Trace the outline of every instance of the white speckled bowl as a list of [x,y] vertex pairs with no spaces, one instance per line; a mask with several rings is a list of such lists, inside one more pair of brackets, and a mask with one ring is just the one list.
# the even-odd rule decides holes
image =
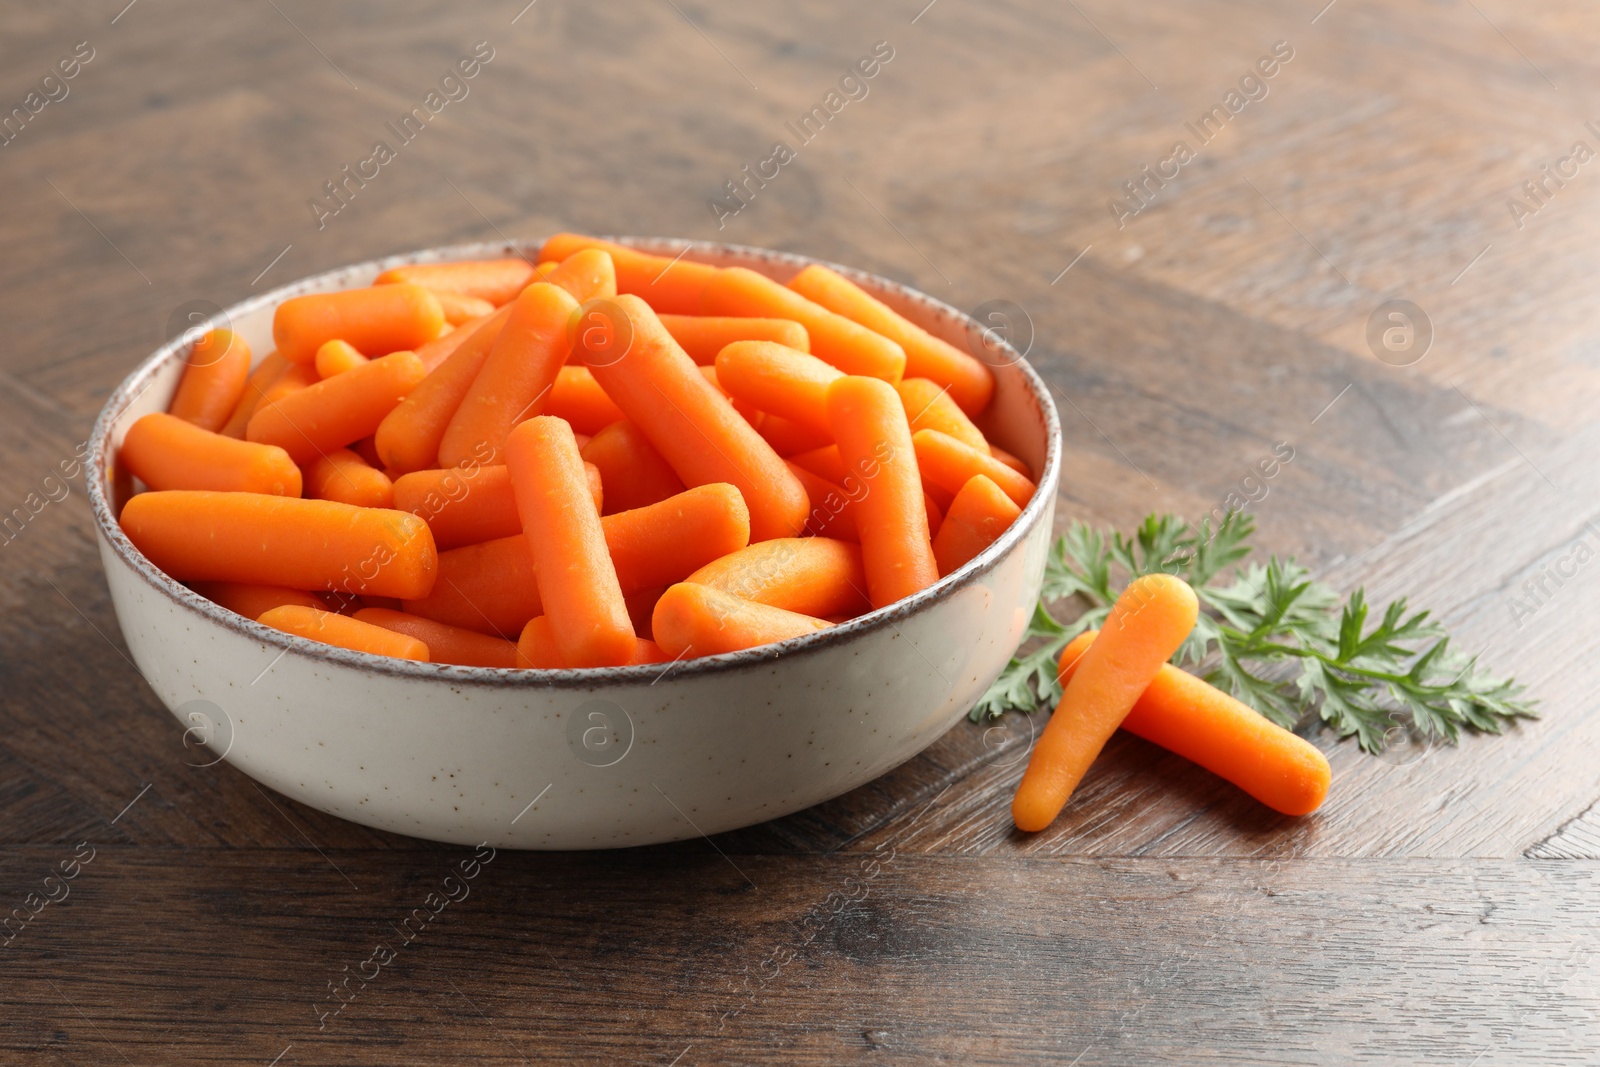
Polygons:
[[[882,774],[932,743],[970,708],[1016,648],[1040,589],[1062,452],[1056,411],[1039,376],[1001,343],[995,399],[982,422],[992,439],[1040,472],[1040,490],[1011,529],[979,557],[918,595],[821,633],[771,646],[674,665],[563,671],[517,671],[415,663],[338,649],[284,634],[221,608],[158,571],[125,537],[115,519],[112,460],[128,426],[141,415],[168,407],[188,347],[179,339],[160,348],[130,375],[107,403],[93,430],[88,486],[111,597],[128,646],[144,677],[189,732],[216,754],[191,757],[196,764],[222,758],[260,782],[307,805],[374,827],[445,842],[536,849],[588,849],[663,842],[747,826],[833,798]],[[224,313],[259,355],[270,350],[272,309],[291,295],[365,285],[395,264],[515,255],[507,244],[480,244],[429,250],[335,270],[253,297]],[[885,279],[830,264],[936,335],[964,346],[974,323],[953,308]],[[738,246],[694,243],[687,258],[722,265],[744,265],[785,280],[813,259]],[[616,238],[646,250],[675,256],[683,241]]]

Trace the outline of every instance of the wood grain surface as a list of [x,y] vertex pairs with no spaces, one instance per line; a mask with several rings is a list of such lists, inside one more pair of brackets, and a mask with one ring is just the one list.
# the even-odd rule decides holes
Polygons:
[[[71,0],[0,6],[0,113],[19,106],[73,49],[93,56],[0,146],[0,512],[0,903],[32,911],[48,873],[77,861],[70,897],[44,905],[0,953],[0,1061],[7,1064],[716,1063],[1593,1063],[1600,1054],[1600,656],[1600,467],[1599,161],[1570,162],[1578,141],[1600,153],[1600,21],[1587,5],[1478,0],[1297,2],[734,4],[695,1],[334,4]],[[1056,518],[1129,527],[1150,510],[1208,513],[1281,441],[1295,451],[1255,506],[1264,548],[1297,556],[1330,583],[1432,607],[1469,651],[1529,684],[1545,715],[1505,735],[1372,757],[1307,728],[1334,765],[1334,793],[1316,816],[1286,820],[1149,743],[1119,735],[1054,827],[1028,838],[1011,829],[1007,807],[1036,723],[1013,716],[991,731],[965,724],[885,778],[817,808],[708,842],[594,855],[499,854],[410,941],[398,927],[470,853],[361,828],[277,797],[226,765],[196,769],[181,732],[127,660],[102,577],[81,478],[60,478],[109,391],[193,309],[225,306],[273,284],[390,252],[457,241],[536,238],[559,229],[711,238],[798,251],[888,274],[964,308],[1008,300],[1063,413],[1067,453]],[[480,41],[494,52],[470,86],[321,226],[309,205]],[[1376,357],[1368,319],[1393,298],[1421,307],[1434,339],[1417,362]],[[808,144],[787,129],[881,41],[894,57]],[[781,139],[797,157],[722,225],[708,203]],[[1209,140],[1190,131],[1276,48],[1281,61]],[[328,985],[371,970],[377,944],[393,954],[341,1009]],[[1194,151],[1175,179],[1145,181],[1182,139]]]

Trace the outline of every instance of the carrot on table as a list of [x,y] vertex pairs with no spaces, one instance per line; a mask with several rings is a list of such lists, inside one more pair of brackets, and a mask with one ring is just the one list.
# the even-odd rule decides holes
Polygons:
[[270,609],[257,618],[262,624],[298,636],[343,648],[379,655],[424,662],[431,660],[428,645],[413,637],[332,612],[295,605],[287,605]]
[[407,350],[372,360],[365,364],[288,395],[256,411],[246,429],[246,440],[278,445],[300,464],[373,434],[391,411],[427,376],[419,360]]
[[450,293],[483,300],[497,306],[513,301],[524,287],[534,280],[535,266],[524,258],[497,259],[409,265],[392,268],[380,274],[374,282],[375,286],[411,283],[438,293]]
[[159,568],[178,581],[229,581],[408,598],[424,597],[434,584],[438,558],[431,532],[421,519],[400,511],[356,507],[335,502],[237,492],[171,490],[140,493],[128,501],[120,516],[121,526],[135,546]]
[[600,386],[587,366],[569,365],[560,369],[545,406],[545,413],[565,419],[577,434],[597,435],[602,429],[626,417]]
[[1038,739],[1012,803],[1013,820],[1019,829],[1032,832],[1044,829],[1055,819],[1096,757],[1137,700],[1193,629],[1198,613],[1198,601],[1191,587],[1174,576],[1158,573],[1139,577],[1127,586],[1109,612],[1099,636],[1082,657],[1053,714]]
[[975,557],[996,540],[1021,515],[1021,509],[990,478],[977,474],[957,492],[933,541],[934,554],[941,575],[948,575]]
[[597,468],[604,490],[604,514],[627,511],[664,500],[684,491],[685,487],[672,468],[636,426],[625,418],[600,429],[580,450],[583,460]]
[[120,465],[154,490],[186,489],[246,492],[297,497],[302,493],[302,474],[286,451],[278,447],[248,442],[211,432],[189,422],[165,413],[153,413],[142,417],[129,428],[119,453]]
[[995,458],[938,431],[924,429],[916,432],[912,438],[918,466],[925,482],[950,493],[956,493],[975,475],[986,475],[1020,507],[1025,507],[1037,488],[1032,481]]
[[394,507],[394,483],[381,471],[369,465],[360,455],[348,448],[338,448],[311,460],[305,467],[305,495],[309,498],[335,501],[363,507],[388,509]]
[[737,341],[724,346],[715,363],[718,382],[735,400],[741,400],[764,412],[792,421],[812,432],[831,438],[832,433],[827,414],[826,395],[829,386],[844,375],[837,369],[814,356],[776,343],[764,341]]
[[789,460],[787,464],[806,490],[811,506],[805,530],[809,535],[859,543],[859,537],[851,510],[852,502],[840,486]]
[[269,609],[286,605],[295,605],[322,610],[326,608],[325,603],[308,592],[278,586],[222,581],[198,581],[191,583],[195,592],[229,610],[253,620]]
[[772,539],[729,553],[696,570],[684,580],[748,600],[812,616],[856,616],[870,608],[860,545],[821,537]]
[[634,652],[637,638],[632,626],[572,430],[563,419],[538,415],[517,426],[506,441],[505,452],[522,526],[533,556],[540,597],[564,662],[576,667],[597,667],[624,664]]
[[343,339],[362,352],[387,353],[410,350],[438,336],[445,321],[437,299],[430,291],[414,284],[402,283],[292,297],[277,307],[273,322],[273,332],[278,351],[293,363],[311,363],[319,347],[328,340]]
[[605,516],[601,521],[605,544],[623,593],[675,583],[713,560],[749,545],[752,524],[744,501],[734,485],[711,483],[694,487],[667,499],[646,506]]
[[320,379],[325,379],[365,364],[371,361],[367,357],[343,340],[335,339],[326,342],[318,348],[313,363]]
[[824,266],[812,263],[787,283],[789,288],[821,306],[898,343],[905,353],[904,372],[906,376],[929,379],[947,387],[956,403],[968,414],[976,414],[986,407],[994,391],[994,374],[982,361],[938,338],[906,319],[848,279]]
[[169,414],[213,432],[221,430],[227,423],[243,395],[250,372],[252,358],[250,348],[241,336],[228,329],[213,329],[196,341],[185,361],[185,369],[169,409]]
[[[1240,701],[1191,674],[1168,663],[1164,664],[1121,723],[1121,728],[1177,754],[1213,772],[1278,812],[1296,817],[1316,810],[1325,800],[1331,781],[1331,770],[1324,754],[1308,741],[1274,723]],[[1059,661],[1059,677],[1063,685],[1070,681],[1082,657],[1099,633],[1091,629],[1075,637],[1063,651]]]
[[243,391],[228,420],[219,432],[234,439],[243,439],[248,420],[257,408],[265,391],[281,377],[291,365],[274,351],[262,359],[247,379]]
[[906,378],[896,385],[913,432],[923,429],[931,429],[947,434],[980,451],[987,452],[991,447],[982,433],[950,395],[948,388],[925,378]]
[[591,248],[581,250],[567,257],[542,279],[565,290],[580,304],[596,298],[611,298],[617,295],[617,277],[614,262],[610,254],[602,249]]
[[659,314],[662,324],[689,356],[699,365],[713,364],[724,347],[736,341],[771,341],[802,352],[810,352],[809,337],[804,327],[798,322],[789,319],[665,314]]
[[456,327],[492,314],[496,307],[492,302],[476,297],[444,291],[430,290],[438,301],[445,320],[449,325]]
[[707,586],[685,582],[670,586],[657,603],[652,618],[655,641],[668,656],[674,659],[722,654],[802,636],[828,628],[831,624],[825,620],[740,598]]
[[804,488],[779,457],[668,335],[651,308],[637,296],[621,295],[611,306],[628,320],[615,328],[630,331],[629,347],[620,358],[610,349],[591,347],[586,331],[579,334],[578,348],[602,388],[668,462],[686,486],[723,482],[736,486],[749,510],[752,540],[796,535],[804,528],[808,506]]
[[939,575],[932,548],[928,514],[908,423],[894,386],[879,379],[849,375],[832,383],[827,394],[828,412],[845,468],[859,473],[866,489],[854,505],[854,518],[861,546],[872,607],[884,607],[939,581]]
[[570,350],[569,323],[579,306],[566,291],[545,281],[529,285],[513,303],[511,313],[451,420],[440,443],[439,460],[444,467],[456,466],[473,456],[485,462],[503,462],[506,439],[519,422],[542,414],[560,369]]
[[[562,657],[548,618],[541,616],[532,619],[525,625],[515,647],[521,667],[537,669],[565,669],[570,666]],[[671,659],[652,640],[638,637],[633,653],[626,662],[617,666],[663,663]]]
[[497,668],[515,668],[519,666],[516,645],[511,641],[395,610],[375,607],[366,607],[355,611],[353,619],[416,639],[426,645],[431,662]]
[[898,343],[861,325],[748,268],[734,267],[718,270],[706,285],[701,303],[706,315],[786,318],[801,323],[808,333],[812,354],[848,374],[876,377],[892,382],[901,379],[906,367],[906,353]]
[[408,613],[484,633],[514,639],[528,620],[544,612],[536,582],[533,558],[526,538],[521,533],[438,553],[438,578],[429,592],[403,600],[402,609]]
[[642,252],[624,245],[572,233],[559,233],[549,238],[542,247],[538,257],[541,262],[551,260],[563,261],[584,249],[601,249],[610,254],[614,264],[617,293],[638,295],[659,313],[699,314],[701,294],[716,268],[680,257],[675,259]]
[[[446,431],[510,315],[512,307],[506,306],[474,327],[466,326],[456,332],[468,334],[383,420],[375,434],[375,447],[386,466],[407,473],[438,466],[440,446]],[[481,463],[490,457],[486,449],[474,457]]]

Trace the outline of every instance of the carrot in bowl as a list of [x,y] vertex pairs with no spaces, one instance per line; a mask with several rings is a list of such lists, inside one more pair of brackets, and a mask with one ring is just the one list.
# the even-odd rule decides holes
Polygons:
[[284,449],[275,446],[252,443],[213,433],[187,421],[165,413],[152,413],[137,420],[128,430],[118,457],[123,467],[154,490],[184,489],[246,492],[299,497],[302,491],[302,473]]
[[771,341],[802,352],[810,352],[809,336],[801,324],[789,319],[665,314],[659,314],[662,324],[691,358],[699,365],[711,365],[725,346],[737,341]]
[[826,400],[828,387],[844,375],[837,369],[814,356],[773,342],[761,341],[737,341],[724,346],[715,363],[718,383],[737,401],[743,401],[759,410],[797,423],[806,429],[830,438],[833,434],[828,418]]
[[305,469],[305,493],[308,498],[335,501],[368,508],[392,508],[394,504],[393,482],[383,472],[372,467],[357,452],[341,447],[309,461]]
[[357,610],[353,616],[356,620],[416,639],[426,645],[431,662],[497,668],[515,668],[520,666],[516,646],[513,642],[391,609],[369,607]]
[[172,490],[141,493],[131,498],[121,511],[120,524],[132,542],[156,566],[178,581],[228,581],[407,598],[424,597],[434,584],[438,555],[426,522],[400,511],[356,507],[342,503],[238,492]]
[[273,332],[278,351],[292,363],[311,364],[319,347],[328,340],[343,339],[363,353],[389,353],[410,350],[437,337],[445,323],[443,312],[433,294],[420,286],[405,283],[312,294],[291,298],[278,306],[274,315]]
[[916,432],[912,437],[918,466],[925,483],[951,493],[956,493],[975,475],[984,475],[994,482],[1020,507],[1026,506],[1036,487],[1031,480],[985,452],[981,452],[947,434],[925,429]]
[[225,425],[218,432],[236,439],[243,439],[248,421],[260,402],[265,391],[281,377],[291,365],[274,351],[262,359],[250,373],[241,395]]
[[426,662],[430,659],[428,646],[416,638],[333,612],[294,605],[287,605],[266,610],[257,620],[264,625],[298,636],[343,648],[384,656]]
[[1160,573],[1138,577],[1125,588],[1107,616],[1100,635],[1080,660],[1055,711],[1037,741],[1011,806],[1016,827],[1029,832],[1045,829],[1061,811],[1084,774],[1140,696],[1193,629],[1198,613],[1198,601],[1192,589],[1179,578]]
[[326,379],[369,362],[368,358],[346,342],[335,339],[324,343],[317,350],[313,363],[319,378]]
[[743,599],[710,587],[685,582],[671,586],[657,602],[652,619],[655,641],[668,656],[674,659],[721,654],[798,637],[828,628],[831,624],[825,620]]
[[226,329],[215,329],[206,333],[193,345],[176,393],[169,407],[169,414],[210,431],[219,431],[225,426],[243,394],[250,372],[252,358],[249,346],[238,334]]
[[705,586],[748,600],[811,616],[855,616],[868,610],[867,583],[859,545],[821,537],[772,539],[728,553],[690,574],[684,581]]
[[[412,472],[394,482],[395,508],[415,514],[427,521],[441,550],[512,536],[522,531],[508,468],[503,465],[470,466]],[[603,505],[603,492],[599,470],[587,462],[584,466],[592,499],[597,510]]]
[[430,591],[402,601],[403,611],[458,627],[514,640],[528,620],[543,613],[531,552],[526,537],[520,533],[438,553],[438,577]]
[[664,500],[684,491],[684,485],[670,466],[633,422],[623,419],[602,428],[579,450],[585,461],[597,468],[604,490],[604,513],[627,511]]
[[[468,334],[381,422],[375,434],[374,445],[386,466],[406,473],[436,467],[443,437],[511,313],[508,305],[475,326],[465,326],[456,332]],[[476,457],[481,461],[487,453]]]
[[578,251],[563,260],[551,270],[543,280],[565,290],[580,304],[592,299],[616,297],[618,291],[615,264],[610,254],[603,249],[591,248]]
[[806,533],[813,536],[832,538],[859,544],[859,537],[851,510],[853,503],[843,488],[790,460],[788,465],[807,491],[811,509],[807,516]]
[[450,293],[483,300],[498,307],[514,300],[524,287],[534,280],[535,267],[525,258],[498,259],[426,264],[410,264],[383,271],[374,282],[374,286],[413,283],[438,293]]
[[327,604],[308,592],[283,587],[246,583],[215,581],[198,581],[190,584],[196,593],[246,618],[257,619],[267,610],[286,605],[296,605],[325,611]]
[[[1331,771],[1326,756],[1311,743],[1265,718],[1253,709],[1201,679],[1168,663],[1163,665],[1122,722],[1121,728],[1171,751],[1217,774],[1273,809],[1291,816],[1308,814],[1321,806],[1330,787]],[[1067,684],[1099,631],[1088,630],[1068,644],[1060,656],[1059,679]]]
[[801,323],[808,333],[812,354],[848,374],[876,377],[892,382],[900,379],[905,371],[906,355],[900,344],[814,302],[759,273],[746,268],[735,267],[718,270],[706,285],[701,304],[706,315],[784,318]]
[[[548,618],[541,616],[529,620],[523,629],[516,646],[520,667],[538,669],[564,669],[570,666],[562,658]],[[634,654],[622,666],[667,662],[671,658],[651,640],[639,637],[636,642]]]
[[495,305],[487,300],[461,294],[435,290],[431,290],[439,303],[446,322],[455,328],[493,313]]
[[601,249],[609,253],[614,263],[617,293],[635,295],[647,301],[652,308],[661,313],[695,314],[699,312],[701,293],[716,268],[680,257],[676,259],[642,252],[624,245],[572,233],[560,233],[549,238],[542,247],[538,257],[541,262],[552,260],[563,261],[584,249]]
[[246,429],[247,440],[280,446],[300,464],[373,434],[392,410],[427,376],[417,356],[404,350],[387,355],[286,396],[256,411]]
[[990,452],[990,446],[983,434],[951,397],[948,388],[925,378],[906,378],[896,385],[913,432],[923,429],[933,429],[951,436],[981,452]]
[[692,572],[718,558],[745,547],[751,539],[751,518],[739,491],[727,483],[712,483],[694,487],[669,498],[646,506],[605,516],[601,522],[605,543],[624,593],[671,584],[684,579]]
[[1021,514],[1021,510],[990,478],[977,474],[957,492],[933,541],[934,554],[941,575],[948,575],[975,557],[996,540]]
[[568,365],[561,368],[553,385],[546,404],[545,413],[565,419],[577,434],[597,435],[602,429],[626,417],[596,381],[588,367],[580,365]]

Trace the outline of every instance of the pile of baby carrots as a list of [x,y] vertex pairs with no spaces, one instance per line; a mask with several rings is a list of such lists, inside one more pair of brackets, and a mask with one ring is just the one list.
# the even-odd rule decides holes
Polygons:
[[137,419],[120,447],[119,466],[146,488],[128,498],[119,519],[129,538],[157,567],[219,604],[274,628],[341,647],[407,659],[509,669],[585,668],[664,662],[735,651],[815,632],[914,594],[982,553],[1019,515],[1036,488],[1026,464],[989,443],[977,423],[996,386],[985,363],[924,331],[835,271],[813,264],[784,284],[756,272],[657,256],[589,237],[563,233],[546,241],[537,258],[407,265],[383,272],[371,287],[290,297],[273,314],[274,351],[257,361],[240,335],[218,328],[193,345],[169,411]]

